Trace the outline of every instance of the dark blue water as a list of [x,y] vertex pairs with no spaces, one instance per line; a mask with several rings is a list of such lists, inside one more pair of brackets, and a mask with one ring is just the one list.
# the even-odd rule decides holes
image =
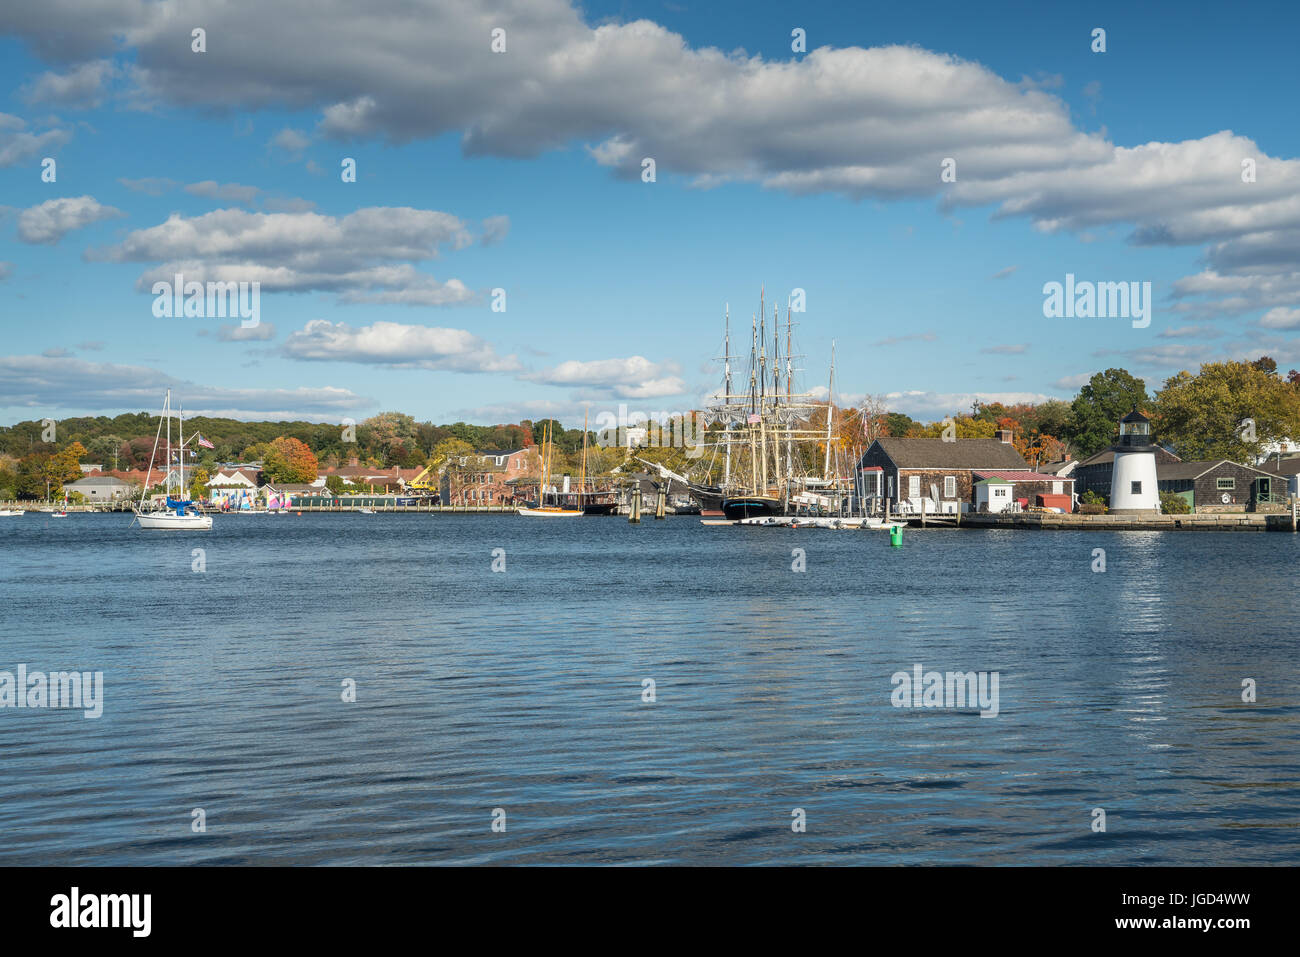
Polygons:
[[[0,669],[103,670],[106,702],[99,720],[70,711],[0,709],[0,863],[105,864],[729,863],[1292,864],[1300,852],[1300,728],[1296,583],[1300,538],[1289,534],[909,531],[900,550],[883,533],[709,528],[688,517],[631,526],[623,519],[538,520],[507,516],[219,516],[211,533],[142,532],[121,515],[85,515],[57,521],[34,515],[0,520]],[[1000,672],[1000,715],[891,706],[892,673],[925,669]],[[1258,702],[1241,702],[1242,678],[1257,680]],[[794,547],[806,549],[806,573],[791,571]],[[792,809],[805,809],[807,832],[791,831]],[[493,548],[505,548],[506,572],[491,572]],[[192,832],[192,809],[205,810],[207,832]],[[1107,812],[1105,833],[1091,831],[1094,807]],[[205,549],[206,572],[192,572],[193,547]],[[343,680],[357,682],[356,703],[341,701]],[[642,679],[654,679],[656,702],[642,703]],[[1107,571],[1091,571],[1096,547],[1106,549]],[[494,808],[505,810],[506,832],[492,831]]]

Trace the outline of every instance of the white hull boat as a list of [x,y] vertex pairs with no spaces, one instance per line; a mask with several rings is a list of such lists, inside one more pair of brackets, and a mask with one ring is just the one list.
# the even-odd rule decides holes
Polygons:
[[580,510],[573,510],[556,507],[549,507],[527,508],[522,507],[517,509],[518,514],[533,517],[566,518],[580,516],[584,513]]
[[0,510],[0,517],[16,517],[25,514],[25,510],[10,510],[6,509],[4,510]]
[[[213,528],[212,517],[199,512],[192,502],[185,498],[187,489],[185,478],[186,456],[195,454],[186,449],[183,414],[172,411],[170,390],[167,390],[149,468],[143,488],[148,489],[165,427],[166,431],[164,482],[165,507],[155,507],[150,511],[145,511],[144,490],[140,502],[135,507],[135,520],[144,529],[185,530],[204,530]],[[171,421],[174,416],[178,420],[178,445],[173,447],[171,440]],[[177,497],[172,496],[173,486]]]
[[212,516],[188,512],[184,514],[178,514],[173,511],[160,511],[149,513],[137,513],[137,520],[142,528],[159,529],[176,529],[181,530],[208,529],[212,527]]

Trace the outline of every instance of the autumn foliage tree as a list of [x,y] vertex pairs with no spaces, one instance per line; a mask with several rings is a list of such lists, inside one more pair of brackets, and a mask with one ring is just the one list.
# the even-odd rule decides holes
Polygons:
[[272,482],[289,483],[310,483],[318,477],[318,461],[308,446],[296,438],[281,436],[270,443],[266,448],[263,460],[263,471],[267,479]]

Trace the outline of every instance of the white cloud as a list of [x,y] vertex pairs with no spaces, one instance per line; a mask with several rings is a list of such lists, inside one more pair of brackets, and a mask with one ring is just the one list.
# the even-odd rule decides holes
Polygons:
[[283,128],[270,140],[270,145],[291,154],[299,154],[310,145],[310,138],[300,130],[289,128]]
[[27,244],[56,244],[69,232],[86,227],[96,222],[126,215],[119,210],[102,205],[90,195],[85,195],[78,197],[67,197],[50,200],[22,211],[18,218],[18,238]]
[[1291,308],[1277,307],[1270,310],[1264,314],[1259,323],[1261,327],[1271,329],[1283,329],[1287,330],[1300,329],[1300,308]]
[[981,348],[980,352],[988,354],[1009,355],[1017,355],[1024,354],[1029,348],[1028,344],[1002,344]]
[[463,221],[447,213],[403,207],[369,207],[338,218],[313,212],[269,213],[224,208],[191,218],[175,212],[163,224],[129,233],[119,244],[88,253],[88,258],[117,262],[161,262],[137,279],[137,288],[146,292],[155,280],[169,280],[178,272],[195,281],[258,281],[263,292],[330,291],[346,302],[427,305],[465,304],[476,295],[456,278],[442,282],[410,266],[410,262],[436,258],[444,246],[459,250],[473,241]]
[[1052,388],[1063,391],[1074,392],[1078,390],[1090,382],[1093,373],[1084,373],[1061,378],[1052,383]]
[[82,63],[65,73],[45,72],[23,88],[24,98],[31,103],[46,103],[73,109],[89,109],[100,105],[106,93],[106,86],[119,71],[111,60],[99,59]]
[[302,330],[292,333],[284,344],[282,352],[288,358],[301,360],[342,361],[392,367],[465,372],[513,372],[521,368],[515,356],[498,356],[491,345],[466,330],[401,324],[383,321],[359,328],[323,320],[311,320]]
[[673,363],[654,363],[642,356],[586,361],[568,360],[546,370],[520,375],[522,379],[552,385],[564,385],[598,388],[617,397],[643,399],[680,395],[686,390],[686,383],[677,375],[678,367]]
[[137,411],[157,409],[166,388],[172,388],[177,399],[184,402],[187,415],[218,414],[257,419],[302,418],[332,421],[373,406],[373,401],[341,388],[331,387],[284,389],[237,389],[205,386],[176,378],[149,367],[90,362],[73,357],[24,356],[0,356],[0,407],[38,408],[51,410]]
[[19,117],[9,114],[0,113],[0,168],[4,168],[28,164],[55,152],[72,139],[71,131],[62,129],[52,129],[39,133],[27,131],[27,123]]

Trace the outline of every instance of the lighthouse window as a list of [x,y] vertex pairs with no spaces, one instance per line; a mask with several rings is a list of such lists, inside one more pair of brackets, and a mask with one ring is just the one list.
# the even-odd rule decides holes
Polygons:
[[1131,494],[1136,495],[1142,495],[1142,485],[1141,481],[1133,481],[1131,484]]
[[1216,479],[1216,488],[1219,490],[1235,490],[1235,478],[1231,477],[1220,477]]

